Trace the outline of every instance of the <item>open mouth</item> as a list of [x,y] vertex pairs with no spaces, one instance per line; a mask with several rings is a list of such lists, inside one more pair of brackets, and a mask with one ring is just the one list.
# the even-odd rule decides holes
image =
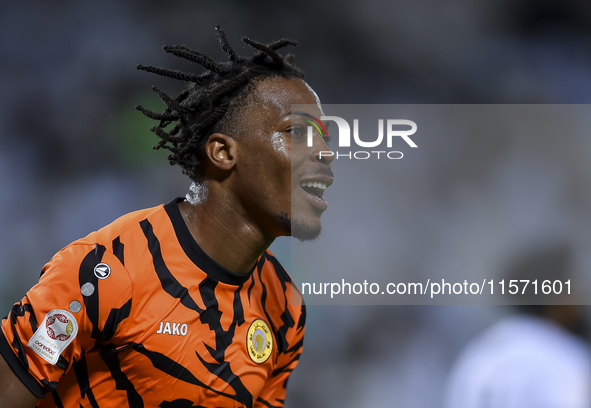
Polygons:
[[302,189],[307,192],[307,193],[316,197],[321,200],[323,200],[323,194],[326,189],[327,189],[328,185],[324,183],[320,182],[312,181],[308,181],[306,182],[302,182],[301,185]]

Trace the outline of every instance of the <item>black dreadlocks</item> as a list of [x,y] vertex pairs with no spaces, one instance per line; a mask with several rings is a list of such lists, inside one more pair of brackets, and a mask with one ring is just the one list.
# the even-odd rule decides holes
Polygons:
[[[248,94],[254,84],[261,79],[278,76],[286,78],[304,78],[304,73],[293,64],[295,59],[294,55],[281,56],[276,50],[289,45],[298,45],[295,41],[283,39],[267,44],[261,44],[243,36],[242,41],[258,51],[251,58],[239,57],[230,46],[225,35],[220,26],[216,26],[216,36],[223,51],[227,54],[229,62],[218,62],[201,53],[180,45],[163,47],[166,52],[199,64],[207,70],[201,74],[196,75],[159,67],[138,65],[137,69],[188,82],[188,87],[174,99],[154,86],[152,88],[166,104],[167,108],[163,113],[157,113],[146,109],[139,105],[135,108],[148,117],[160,121],[159,126],[153,126],[150,130],[161,138],[154,149],[164,148],[172,152],[168,157],[171,165],[177,164],[181,166],[184,174],[195,180],[199,177],[204,145],[209,135],[216,132],[224,132],[225,128],[230,125],[232,114]],[[176,123],[168,133],[163,129],[175,121]]]

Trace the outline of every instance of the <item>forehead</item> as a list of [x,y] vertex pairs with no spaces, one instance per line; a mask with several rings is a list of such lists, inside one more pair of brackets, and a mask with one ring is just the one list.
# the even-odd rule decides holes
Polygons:
[[296,78],[287,79],[280,77],[276,77],[263,80],[258,83],[253,92],[256,101],[254,107],[263,109],[280,117],[282,117],[290,114],[292,105],[314,105],[320,113],[320,102],[316,94],[302,79]]

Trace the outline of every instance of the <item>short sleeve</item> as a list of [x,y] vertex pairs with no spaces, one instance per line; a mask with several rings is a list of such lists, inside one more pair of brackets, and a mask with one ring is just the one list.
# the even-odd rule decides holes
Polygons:
[[82,355],[98,345],[110,343],[116,345],[131,310],[132,286],[129,275],[117,257],[103,246],[74,243],[59,252],[44,266],[40,280],[21,300],[13,306],[8,316],[2,320],[0,336],[0,353],[14,372],[36,397],[42,398],[48,392],[55,390],[60,379]]

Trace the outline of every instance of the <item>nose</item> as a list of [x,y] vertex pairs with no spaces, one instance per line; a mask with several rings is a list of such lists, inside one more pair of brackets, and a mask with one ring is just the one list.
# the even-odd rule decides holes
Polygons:
[[334,152],[329,148],[324,140],[317,134],[314,139],[314,143],[313,148],[310,154],[312,159],[328,166],[334,159]]

